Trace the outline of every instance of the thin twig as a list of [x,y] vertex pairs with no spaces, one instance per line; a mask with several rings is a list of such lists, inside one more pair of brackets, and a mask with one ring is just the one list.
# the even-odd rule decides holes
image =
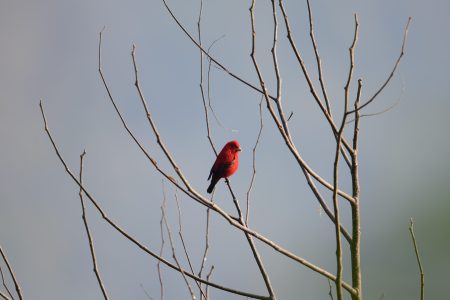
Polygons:
[[424,273],[420,257],[419,252],[417,245],[413,227],[414,223],[413,218],[410,218],[410,224],[409,231],[410,231],[413,244],[419,269],[420,273],[420,280],[421,300],[424,300]]
[[[207,208],[206,211],[206,220],[205,239],[205,246],[201,262],[201,265],[198,274],[199,277],[202,277],[202,273],[206,262],[209,249],[209,236],[210,212],[210,208]],[[207,292],[204,293],[206,293],[205,300],[207,300],[208,299],[207,294]],[[200,291],[202,291],[201,286],[200,287]],[[206,289],[208,288],[207,286]]]
[[[158,276],[160,285],[160,300],[164,300],[164,284],[161,267],[161,260],[158,260],[157,265]],[[159,257],[162,257],[165,243],[164,235],[163,216],[161,213],[160,223],[159,221],[160,227],[161,244],[160,248]],[[161,205],[161,209],[162,211],[162,207]],[[163,203],[162,206],[164,203],[163,201]]]
[[[393,68],[391,72],[384,83],[381,86],[370,99],[360,106],[359,105],[359,110],[363,109],[365,107],[374,101],[376,98],[384,89],[390,81],[394,75],[399,65],[401,60],[404,55],[404,51],[407,39],[408,32],[410,24],[412,17],[409,17],[407,23],[405,27],[402,44],[400,54],[395,63]],[[347,112],[350,114],[355,112],[355,110],[354,110]]]
[[315,38],[313,26],[313,17],[309,0],[307,0],[308,13],[310,29],[310,37],[313,47],[316,59],[317,69],[320,84],[323,96],[325,101],[326,107],[328,113],[332,118],[332,114],[330,105],[327,94],[322,72],[321,59],[318,50],[317,44]]
[[[182,269],[177,257],[174,243],[171,232],[171,229],[168,223],[165,211],[166,203],[166,194],[164,185],[164,181],[163,184],[163,202],[161,206],[161,212],[162,216],[169,239],[170,244],[172,252],[172,257],[174,260],[179,269],[182,270]],[[192,299],[195,300],[196,298],[195,294],[188,280],[184,271],[179,272],[182,276],[185,282]]]
[[[81,204],[82,210],[82,218],[88,239],[90,252],[92,260],[93,268],[97,281],[102,293],[104,300],[108,300],[108,296],[105,288],[102,281],[97,265],[95,252],[94,248],[94,244],[89,228],[85,208],[83,193],[81,187],[79,191],[79,196]],[[83,183],[83,161],[85,154],[86,156],[86,151],[84,150],[80,157],[79,181],[82,186]]]
[[[199,85],[203,104],[204,108],[205,117],[207,134],[208,139],[210,143],[214,150],[213,143],[210,132],[211,132],[209,122],[208,107],[207,109],[206,102],[204,89],[203,80],[203,53],[200,49],[200,83]],[[198,41],[199,45],[202,45],[201,36],[201,19],[203,6],[203,2],[204,1],[200,0],[200,7],[198,20],[197,24],[198,32]],[[209,94],[209,80],[208,82],[208,96]],[[209,77],[209,70],[208,72],[208,79]],[[212,108],[211,109],[213,112]]]
[[[399,105],[402,99],[405,92],[405,83],[401,75],[400,71],[398,72],[401,79],[401,90],[400,94],[396,100],[395,99],[394,103],[384,109],[381,110],[377,112],[371,113],[360,114],[360,118],[367,117],[377,116],[385,113],[393,109],[398,105]],[[349,123],[356,121],[355,120],[355,119],[348,121],[346,122]],[[356,109],[355,107],[355,111],[356,113]]]
[[3,251],[1,245],[0,247],[0,254],[2,257],[6,265],[14,284],[15,288],[15,289],[20,300],[23,300],[23,297],[21,291],[20,285],[19,285],[11,266],[9,263],[5,253]]
[[259,116],[260,116],[259,120],[260,120],[259,129],[255,144],[252,150],[252,167],[253,171],[251,181],[248,190],[246,194],[246,200],[247,198],[246,204],[245,225],[248,226],[249,219],[250,203],[250,195],[256,175],[256,150],[262,133],[263,127],[263,121],[262,108],[263,98],[261,98],[261,100],[259,104]]
[[182,243],[182,244],[187,261],[188,261],[189,267],[192,273],[194,273],[193,267],[191,262],[190,258],[185,241],[184,240],[182,226],[181,210],[180,205],[178,199],[177,193],[175,191],[175,197],[177,208],[178,213],[178,217],[179,229],[178,234]]
[[150,296],[150,295],[144,287],[142,283],[141,282],[140,286],[146,296],[149,300],[154,300],[153,297]]
[[332,290],[332,285],[330,280],[329,279],[327,280],[329,287],[329,291],[328,295],[329,295],[331,300],[334,300]]
[[3,285],[6,290],[8,294],[11,298],[12,299],[14,298],[5,281],[4,275],[1,266],[0,268],[0,272],[2,280]]
[[[211,111],[211,112],[219,127],[223,128],[225,131],[230,132],[238,132],[239,130],[227,127],[223,123],[220,119],[218,115],[212,105],[211,96],[211,71],[213,64],[213,62],[208,58],[207,82],[207,90],[208,106]],[[220,40],[226,36],[224,35],[223,35],[218,38],[214,40],[208,48],[206,53],[210,53],[213,46]],[[199,52],[203,53],[201,50]]]
[[[211,275],[212,277],[212,273],[214,269],[214,265],[212,265],[209,272],[208,271],[207,277],[206,277],[209,282],[210,280]],[[206,289],[206,300],[210,299],[209,298],[209,286],[207,286]]]

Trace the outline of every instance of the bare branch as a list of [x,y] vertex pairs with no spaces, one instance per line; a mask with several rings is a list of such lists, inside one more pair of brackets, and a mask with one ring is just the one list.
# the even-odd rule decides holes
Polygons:
[[[261,88],[264,92],[264,96],[266,100],[266,104],[271,116],[275,123],[280,133],[286,144],[301,168],[305,173],[305,171],[309,174],[320,183],[331,191],[333,190],[333,186],[312,170],[308,165],[303,159],[294,145],[286,134],[280,121],[276,115],[272,107],[269,96],[268,92],[265,86],[265,82],[259,69],[255,54],[255,42],[256,32],[252,21],[252,49],[251,54],[252,60],[260,82]],[[351,202],[355,202],[354,201],[351,196],[339,190],[338,194],[346,199]]]
[[176,182],[173,177],[168,174],[159,167],[157,162],[149,153],[143,146],[136,137],[128,126],[119,109],[114,99],[104,76],[102,69],[102,58],[101,54],[102,36],[103,30],[99,34],[98,62],[98,70],[103,84],[108,95],[109,99],[115,110],[124,128],[139,148],[155,168],[157,171],[170,181],[187,195],[197,201],[201,201],[194,197],[185,189]]
[[286,135],[292,143],[291,136],[289,130],[288,124],[285,117],[281,101],[282,78],[281,78],[279,69],[277,53],[277,45],[278,27],[278,23],[275,2],[275,0],[271,0],[272,4],[272,10],[274,26],[273,39],[273,43],[271,51],[276,77],[276,84],[277,94],[276,98],[277,98],[276,104],[278,109],[278,114],[280,118],[281,122],[283,126],[283,130],[285,131]]
[[20,285],[19,285],[11,266],[9,263],[7,258],[6,255],[2,249],[1,245],[0,248],[0,254],[2,257],[6,265],[14,284],[15,288],[15,289],[20,300],[23,300],[23,297],[21,291]]
[[349,99],[349,89],[352,78],[354,67],[354,50],[358,36],[358,18],[355,13],[355,25],[354,38],[352,44],[349,49],[350,65],[347,82],[344,89],[345,93],[345,101],[344,112],[341,125],[338,134],[338,138],[337,142],[333,173],[334,181],[333,199],[335,223],[336,243],[336,250],[337,272],[336,286],[337,300],[343,300],[342,289],[343,261],[340,228],[340,216],[337,190],[339,185],[339,162],[342,138],[346,122]]
[[[276,299],[270,279],[263,263],[261,257],[251,236],[248,232],[244,232],[254,257],[259,269],[262,276],[267,289],[270,295],[270,299]],[[238,220],[239,224],[246,227],[243,217],[242,211],[239,204],[237,197],[235,196],[228,179],[225,180],[227,184],[237,211],[238,211]]]
[[[83,194],[81,187],[79,191],[79,196],[81,204],[82,210],[82,218],[88,239],[90,252],[92,260],[93,268],[96,277],[103,296],[105,300],[108,300],[108,296],[106,290],[104,286],[97,266],[93,240],[90,232],[86,215]],[[80,162],[79,181],[82,186],[83,183],[83,159],[87,151],[83,151],[83,152],[80,156]]]
[[[162,0],[164,5],[171,16],[172,18],[180,28],[197,47],[213,62],[220,68],[225,72],[242,83],[246,85],[254,90],[259,92],[261,93],[263,92],[254,85],[245,80],[241,77],[235,74],[229,70],[222,64],[216,59],[209,54],[194,38],[185,28],[177,18],[174,14],[171,9],[168,5],[166,1],[167,0]],[[271,96],[272,100],[276,100],[276,98]]]
[[[362,84],[362,80],[358,79],[358,87],[356,99],[354,104],[355,112],[355,118],[353,134],[353,148],[351,173],[352,183],[352,195],[355,200],[355,204],[351,204],[352,216],[352,243],[350,244],[352,271],[352,284],[360,296],[362,293],[361,279],[360,244],[360,238],[361,234],[360,229],[360,212],[359,203],[360,193],[359,174],[358,151],[359,131],[360,113],[358,109],[361,97]],[[360,299],[355,296],[354,299]]]
[[[359,111],[374,101],[376,98],[384,89],[390,81],[394,75],[399,65],[401,60],[404,55],[404,51],[406,43],[408,31],[409,29],[410,23],[412,19],[413,18],[409,17],[404,31],[403,40],[399,57],[397,59],[391,72],[386,80],[381,86],[375,93],[372,97],[359,107]],[[354,110],[347,112],[350,114],[355,112]]]
[[[338,130],[331,115],[329,114],[316,90],[313,84],[301,54],[292,36],[291,30],[286,11],[282,0],[279,0],[279,4],[284,20],[285,25],[287,32],[287,37],[292,49],[301,68],[306,81],[310,90],[310,92],[327,120],[332,130],[335,137],[337,138],[337,134]],[[342,142],[348,152],[351,153],[352,149],[344,138]],[[347,154],[343,154],[347,162],[348,162]],[[309,22],[312,22],[311,18]]]
[[[141,89],[138,74],[138,70],[135,57],[135,51],[136,47],[133,44],[132,57],[133,62],[135,77],[135,86],[144,109],[149,123],[156,138],[158,144],[161,149],[164,153],[166,157],[169,161],[174,170],[178,176],[182,181],[188,191],[194,195],[198,199],[202,198],[192,187],[187,179],[184,175],[167,148],[162,140],[160,135],[147,104],[147,102]],[[201,202],[203,200],[197,200]]]
[[322,71],[321,60],[318,50],[317,44],[315,38],[313,26],[313,16],[311,11],[310,2],[311,1],[307,0],[308,14],[309,18],[310,32],[310,37],[313,47],[316,59],[317,69],[320,84],[324,98],[328,114],[332,117],[331,107],[330,106],[324,80],[323,77]]
[[[332,189],[332,186],[311,170],[306,163],[302,158],[289,138],[288,138],[283,130],[281,125],[271,106],[265,86],[264,80],[260,71],[259,72],[259,67],[256,61],[255,50],[255,39],[256,35],[252,14],[252,49],[251,56],[257,73],[260,80],[261,87],[265,92],[266,105],[272,117],[285,141],[289,148],[296,158],[302,170],[311,189],[321,205],[327,214],[333,222],[335,222],[335,218],[327,206],[311,178],[311,176],[313,177],[325,186],[330,189]],[[343,232],[349,242],[351,240],[349,235],[343,227]],[[345,198],[350,201],[351,198]]]
[[413,244],[419,269],[420,273],[420,284],[421,296],[421,300],[424,300],[424,273],[418,249],[414,232],[414,227],[413,229],[414,222],[412,218],[410,218],[410,224],[409,231],[410,231]]
[[[320,55],[319,54],[317,45],[314,33],[313,24],[313,17],[309,0],[307,0],[308,13],[310,29],[310,37],[313,47],[316,59],[317,70],[322,93],[324,97],[325,102],[327,111],[332,119],[332,114],[330,105],[328,97],[326,90],[325,83],[323,78],[323,74]],[[344,148],[341,148],[341,153],[345,160],[348,167],[351,168],[350,160]],[[343,142],[346,143],[346,141]]]

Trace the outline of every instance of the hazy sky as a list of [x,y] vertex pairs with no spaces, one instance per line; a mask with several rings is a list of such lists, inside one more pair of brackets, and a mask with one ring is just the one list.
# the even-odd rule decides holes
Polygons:
[[[134,85],[131,50],[135,43],[142,86],[160,133],[194,188],[205,193],[208,184],[206,180],[214,155],[207,140],[203,106],[199,87],[200,71],[199,52],[175,24],[160,1],[93,1],[44,0],[40,1],[1,1],[0,6],[0,196],[0,244],[8,256],[27,299],[102,299],[92,269],[86,236],[83,228],[77,187],[65,173],[44,132],[38,102],[43,98],[50,127],[63,155],[74,173],[78,173],[80,153],[86,148],[84,183],[113,220],[154,251],[160,248],[160,207],[162,199],[162,179],[125,132],[102,86],[98,72],[98,33],[104,26],[103,69],[112,92],[129,125],[162,168],[173,174],[148,125]],[[426,292],[429,299],[444,299],[448,292],[450,260],[450,193],[449,82],[450,55],[450,2],[445,0],[419,1],[312,1],[317,41],[323,64],[325,78],[335,115],[341,111],[348,64],[348,48],[352,42],[355,11],[359,15],[360,33],[355,55],[356,62],[355,79],[363,78],[363,99],[369,98],[387,77],[399,55],[403,31],[409,16],[413,17],[404,56],[398,71],[388,87],[364,113],[377,113],[397,102],[396,107],[384,114],[362,119],[360,149],[363,281],[366,299],[378,299],[383,292],[386,299],[418,299],[418,271],[408,231],[409,218],[413,217],[426,275]],[[257,154],[257,173],[251,202],[250,225],[255,229],[302,257],[335,273],[333,226],[319,208],[301,172],[279,135],[264,106],[264,126]],[[252,174],[252,150],[259,130],[259,95],[213,66],[210,75],[210,100],[220,122],[211,117],[211,128],[217,148],[232,139],[238,139],[243,149],[240,168],[230,181],[243,206]],[[317,172],[331,182],[334,140],[313,99],[285,38],[286,34],[280,18],[279,55],[285,111],[293,114],[290,124],[293,137],[302,155]],[[98,258],[98,264],[111,299],[148,299],[143,289],[154,299],[159,299],[160,292],[155,260],[135,247],[107,225],[89,203],[87,210]],[[248,1],[203,0],[202,39],[205,46],[222,37],[211,50],[214,56],[235,73],[256,85],[257,77],[250,58],[251,40]],[[265,295],[264,286],[243,235],[214,214],[211,218],[210,247],[207,267],[214,265],[213,282]],[[326,280],[257,243],[280,299],[327,299],[328,285]],[[179,193],[185,237],[196,271],[204,248],[205,209]],[[270,53],[272,28],[270,1],[256,1],[257,57],[271,93],[276,94]],[[286,1],[293,32],[312,77],[318,87],[314,56],[310,43],[305,1]],[[169,4],[187,29],[196,36],[199,1],[171,0]],[[180,274],[162,266],[167,299],[186,299],[189,295]],[[167,182],[167,213],[174,235],[179,229],[173,188]],[[216,188],[215,201],[226,210],[236,214],[222,181]],[[211,290],[213,299],[239,299],[216,290]],[[167,236],[164,256],[171,259]],[[349,206],[342,204],[344,217],[349,217]],[[181,244],[177,239],[177,251],[182,258]]]

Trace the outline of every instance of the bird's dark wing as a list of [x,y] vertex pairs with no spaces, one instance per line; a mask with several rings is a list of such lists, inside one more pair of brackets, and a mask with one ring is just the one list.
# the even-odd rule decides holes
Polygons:
[[218,175],[220,177],[218,178],[223,177],[219,175],[221,175],[225,173],[225,171],[233,165],[235,161],[235,159],[234,159],[229,163],[227,163],[220,166],[215,170],[214,171],[214,166],[211,170],[209,176],[207,180],[208,180],[212,177],[214,177]]

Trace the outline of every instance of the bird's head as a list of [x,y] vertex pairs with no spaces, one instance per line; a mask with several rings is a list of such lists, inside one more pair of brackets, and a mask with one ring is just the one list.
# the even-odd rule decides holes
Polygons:
[[239,142],[235,140],[231,141],[226,144],[227,149],[228,149],[234,153],[240,152],[241,150],[241,148]]

